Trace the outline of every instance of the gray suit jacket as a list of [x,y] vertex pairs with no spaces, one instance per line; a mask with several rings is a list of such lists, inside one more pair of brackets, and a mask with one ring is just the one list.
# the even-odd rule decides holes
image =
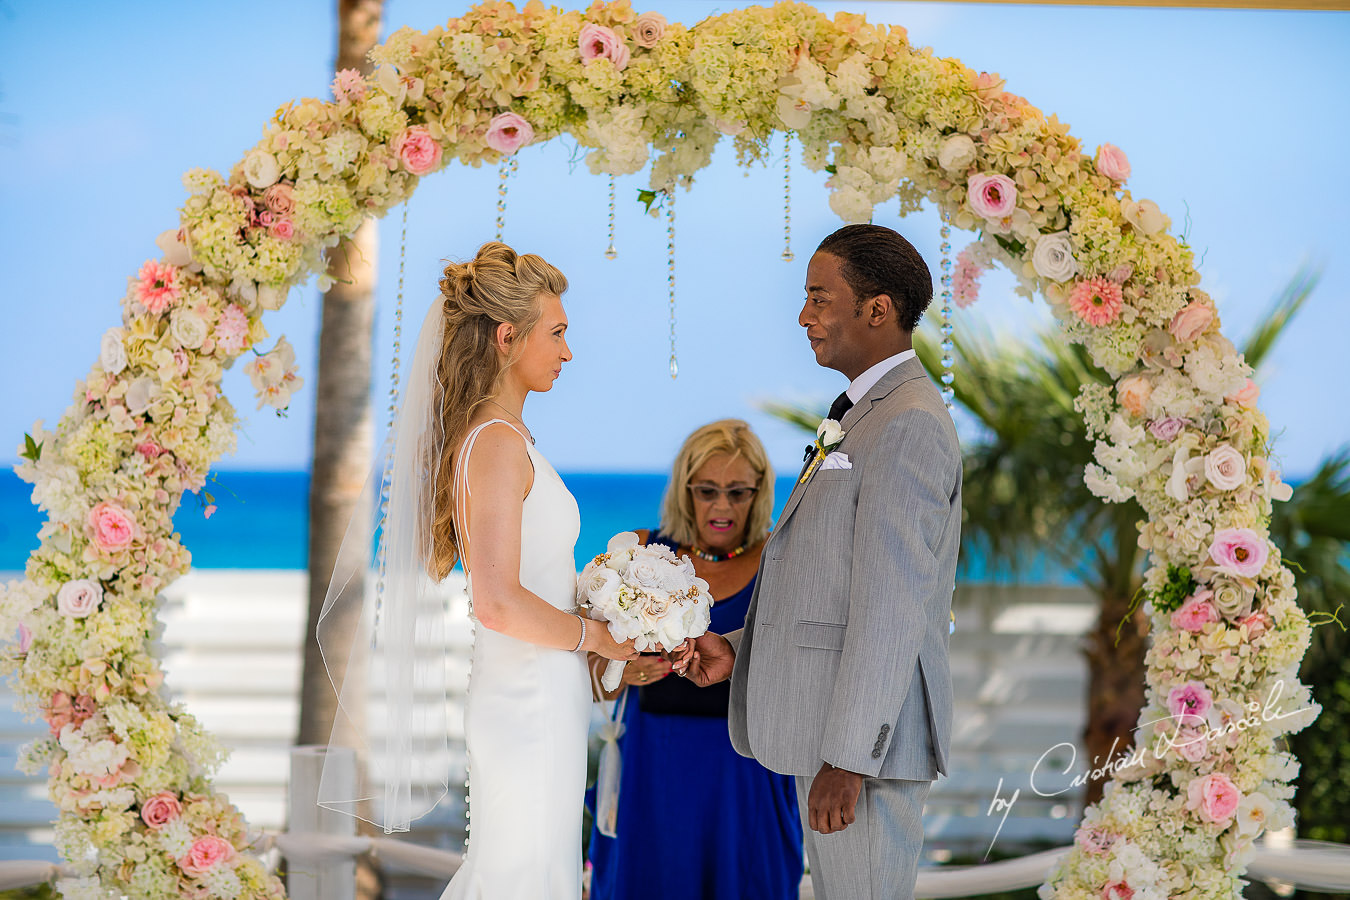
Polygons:
[[930,780],[946,773],[954,700],[948,660],[950,610],[960,535],[962,470],[958,437],[938,390],[917,359],[909,359],[887,373],[841,420],[846,433],[838,449],[851,459],[850,469],[817,469],[807,483],[797,483],[765,547],[744,630],[727,636],[737,648],[728,723],[734,748],[780,774],[815,775],[823,762],[873,777]]

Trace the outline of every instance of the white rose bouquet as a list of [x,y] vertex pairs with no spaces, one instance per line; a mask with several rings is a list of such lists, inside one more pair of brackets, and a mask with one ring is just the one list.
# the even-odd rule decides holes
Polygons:
[[[577,603],[592,619],[606,622],[613,638],[620,643],[632,638],[638,651],[653,651],[658,645],[670,651],[685,640],[703,635],[709,627],[712,601],[707,582],[696,576],[689,556],[679,557],[665,545],[640,546],[636,532],[624,532],[611,538],[606,551],[587,564],[578,578]],[[626,662],[611,660],[601,678],[605,691],[612,691],[619,685]]]

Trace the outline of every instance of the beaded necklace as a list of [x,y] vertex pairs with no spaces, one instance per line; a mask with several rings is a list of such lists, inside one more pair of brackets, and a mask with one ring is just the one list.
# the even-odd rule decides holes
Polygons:
[[697,557],[706,561],[713,562],[718,562],[730,560],[741,555],[751,546],[747,543],[725,554],[715,554],[702,550],[695,545],[691,547],[693,554]]

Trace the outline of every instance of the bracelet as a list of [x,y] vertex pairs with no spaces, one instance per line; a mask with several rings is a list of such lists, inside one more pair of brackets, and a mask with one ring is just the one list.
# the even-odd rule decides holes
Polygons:
[[574,653],[580,651],[584,643],[587,629],[585,618],[578,614],[574,613],[573,614],[581,624],[581,634],[576,646],[572,652]]

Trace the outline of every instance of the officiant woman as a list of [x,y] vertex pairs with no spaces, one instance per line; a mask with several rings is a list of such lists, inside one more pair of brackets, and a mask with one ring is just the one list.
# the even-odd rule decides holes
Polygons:
[[[735,753],[727,729],[729,681],[703,689],[671,674],[670,664],[658,655],[646,655],[626,667],[622,685],[612,695],[625,729],[618,742],[622,759],[615,836],[604,836],[597,827],[590,836],[591,900],[689,900],[796,899],[803,871],[802,836],[793,781]],[[773,474],[761,442],[742,420],[726,419],[703,426],[688,436],[676,458],[662,505],[659,529],[637,531],[643,543],[662,543],[692,558],[696,574],[708,582],[713,598],[711,630],[720,634],[743,627],[773,509]],[[712,816],[672,819],[670,809],[712,810]],[[598,691],[601,660],[591,659],[593,684]]]

